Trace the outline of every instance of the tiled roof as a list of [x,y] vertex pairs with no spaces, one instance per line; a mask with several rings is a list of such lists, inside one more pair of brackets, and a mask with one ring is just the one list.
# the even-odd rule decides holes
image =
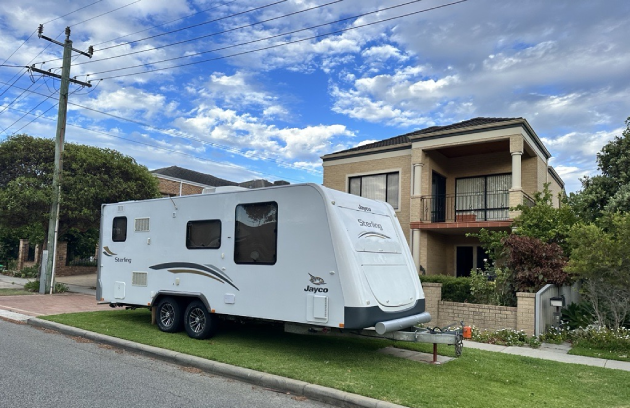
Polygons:
[[240,186],[246,188],[257,188],[291,184],[283,180],[279,180],[272,182],[262,179],[251,180],[239,183],[234,182],[215,177],[211,175],[175,166],[168,167],[152,170],[151,173],[158,174],[178,179],[205,185],[214,187],[233,186]]
[[179,179],[214,187],[229,186],[237,186],[237,183],[215,177],[211,175],[198,172],[176,166],[172,166],[164,168],[158,169],[151,171],[151,173],[158,174]]
[[441,126],[433,126],[420,130],[397,136],[387,139],[345,150],[332,153],[332,154],[345,153],[371,149],[382,147],[395,146],[401,146],[405,144],[410,143],[412,138],[414,139],[421,136],[437,132],[453,130],[461,128],[466,128],[498,123],[503,122],[516,120],[522,118],[489,118],[479,117],[449,125]]

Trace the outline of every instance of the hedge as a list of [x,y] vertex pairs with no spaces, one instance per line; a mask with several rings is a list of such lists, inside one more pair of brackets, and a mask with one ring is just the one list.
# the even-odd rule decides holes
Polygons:
[[442,275],[421,275],[420,278],[421,282],[442,283],[442,300],[445,301],[460,302],[460,303],[472,301],[471,290],[471,285],[470,278],[466,277],[457,277]]

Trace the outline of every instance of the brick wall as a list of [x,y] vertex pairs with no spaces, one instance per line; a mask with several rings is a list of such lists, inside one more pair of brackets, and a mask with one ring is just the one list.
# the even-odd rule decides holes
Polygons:
[[96,273],[98,268],[95,266],[68,266],[57,264],[56,267],[56,276],[70,276],[87,274]]
[[[161,194],[166,195],[179,196],[180,192],[180,182],[158,178],[159,182],[159,189]],[[184,182],[181,185],[181,189],[182,195],[198,194],[202,193],[203,188],[199,186],[188,184]]]
[[459,322],[463,320],[466,325],[474,326],[478,328],[493,331],[506,328],[517,329],[517,307],[512,307],[450,302],[441,301],[439,307],[439,317],[440,325],[446,325],[455,322]]
[[535,293],[517,293],[517,307],[511,307],[442,301],[441,294],[442,283],[428,283],[422,283],[425,296],[426,311],[430,313],[432,317],[431,326],[444,326],[455,322],[458,323],[463,320],[466,325],[474,326],[480,329],[493,331],[503,329],[523,330],[530,336],[534,335],[535,309]]

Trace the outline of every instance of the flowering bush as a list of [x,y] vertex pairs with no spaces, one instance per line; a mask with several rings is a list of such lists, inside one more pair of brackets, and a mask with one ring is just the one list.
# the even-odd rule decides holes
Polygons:
[[540,346],[540,341],[534,336],[530,337],[523,331],[518,331],[511,329],[503,329],[495,331],[480,330],[473,326],[472,329],[472,341],[509,346],[528,346],[536,348]]
[[573,345],[582,347],[602,349],[614,352],[622,352],[630,354],[630,330],[622,327],[617,329],[611,329],[594,325],[586,328],[569,331],[569,337]]

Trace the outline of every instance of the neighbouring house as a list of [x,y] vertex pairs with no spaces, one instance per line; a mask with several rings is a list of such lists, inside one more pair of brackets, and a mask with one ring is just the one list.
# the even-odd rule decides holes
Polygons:
[[215,177],[211,175],[194,171],[176,166],[171,166],[150,171],[154,176],[158,178],[160,192],[164,197],[197,194],[201,194],[204,188],[230,186],[238,186],[246,188],[257,188],[290,184],[282,180],[275,181],[273,183],[263,179],[257,179],[239,183],[230,181]]
[[564,193],[564,182],[548,163],[551,155],[527,121],[522,118],[476,118],[446,126],[435,126],[323,156],[324,186],[387,202],[394,207],[420,273],[468,276],[473,267],[483,267],[485,254],[477,239],[465,236],[484,228],[490,230],[510,230],[513,220],[519,214],[512,209],[520,204],[531,204],[533,193],[543,190],[546,182],[554,196],[554,205],[559,205],[558,193]]

